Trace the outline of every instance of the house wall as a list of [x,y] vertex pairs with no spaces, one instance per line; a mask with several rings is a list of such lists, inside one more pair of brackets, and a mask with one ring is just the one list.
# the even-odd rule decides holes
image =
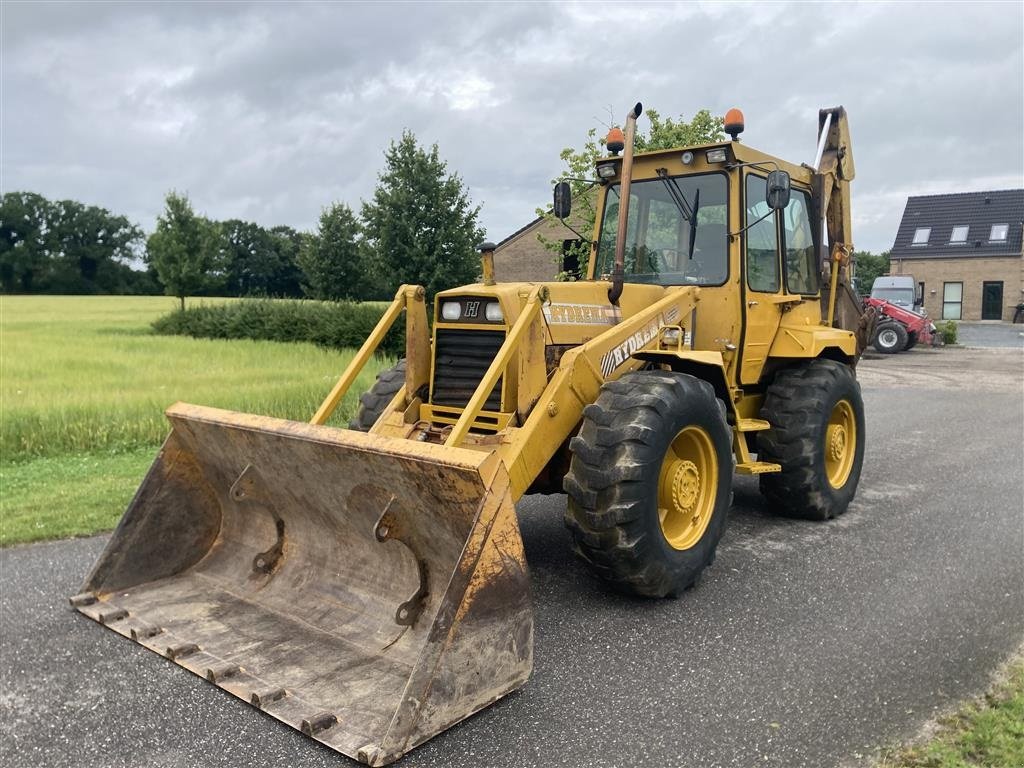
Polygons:
[[1003,284],[1002,320],[1008,322],[1012,320],[1017,303],[1024,301],[1024,255],[1003,257],[955,259],[951,258],[931,259],[892,259],[891,274],[913,275],[917,283],[925,282],[924,307],[934,322],[942,319],[943,292],[945,282],[963,282],[961,320],[981,320],[983,282],[1000,280]]
[[498,282],[539,282],[552,281],[558,272],[557,255],[543,247],[537,239],[537,231],[532,228],[497,248],[494,255],[495,265],[495,277]]
[[538,234],[543,234],[547,239],[558,241],[577,238],[576,234],[559,223],[540,220],[525,228],[498,245],[494,255],[496,280],[500,282],[548,282],[553,281],[561,268],[559,255],[545,248],[538,240]]

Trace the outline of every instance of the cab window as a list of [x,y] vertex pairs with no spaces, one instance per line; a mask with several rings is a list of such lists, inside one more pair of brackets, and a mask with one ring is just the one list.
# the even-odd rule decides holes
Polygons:
[[[727,183],[724,175],[716,173],[633,181],[631,189],[624,259],[624,281],[634,283],[716,285],[724,283],[728,274],[727,217]],[[619,207],[619,184],[612,184],[606,193],[598,251],[597,276],[608,275],[613,271]]]
[[778,239],[776,223],[776,217],[769,208],[766,201],[766,178],[748,174],[746,181],[746,251],[747,285],[753,291],[774,293],[780,290],[780,271],[778,255]]
[[783,220],[785,243],[785,270],[787,289],[789,293],[806,295],[817,294],[819,289],[819,272],[810,221],[810,200],[808,194],[794,189],[790,201],[783,214]]

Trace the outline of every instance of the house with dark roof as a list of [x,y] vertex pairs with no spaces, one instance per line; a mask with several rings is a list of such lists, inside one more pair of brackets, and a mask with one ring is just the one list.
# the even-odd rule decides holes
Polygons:
[[1024,301],[1024,189],[1012,189],[909,197],[890,256],[890,273],[914,276],[927,313],[934,319],[1011,321],[1018,304]]

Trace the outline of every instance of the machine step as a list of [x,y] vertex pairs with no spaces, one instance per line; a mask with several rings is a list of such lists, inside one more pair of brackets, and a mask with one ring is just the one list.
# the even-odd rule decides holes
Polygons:
[[737,430],[742,433],[761,431],[767,430],[771,428],[771,424],[767,420],[748,418],[742,418],[737,420]]
[[737,464],[735,471],[740,474],[751,475],[780,472],[782,468],[781,465],[775,463],[756,461],[752,461],[744,463]]

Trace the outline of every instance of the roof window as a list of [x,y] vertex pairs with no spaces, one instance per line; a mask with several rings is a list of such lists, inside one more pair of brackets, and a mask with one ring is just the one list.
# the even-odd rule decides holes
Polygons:
[[996,224],[992,225],[989,238],[989,242],[1004,242],[1007,240],[1008,232],[1008,224],[1004,223],[1002,224]]
[[928,244],[931,228],[917,228],[915,231],[912,243],[913,246],[924,246]]
[[968,235],[969,227],[968,225],[958,225],[953,227],[951,236],[949,242],[951,244],[962,244],[966,243]]

